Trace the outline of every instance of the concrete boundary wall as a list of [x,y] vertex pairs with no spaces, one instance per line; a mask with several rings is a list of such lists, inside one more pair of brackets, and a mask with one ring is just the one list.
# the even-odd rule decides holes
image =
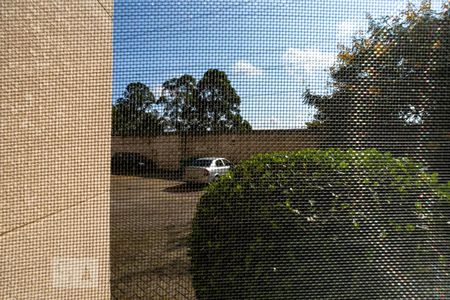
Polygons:
[[183,157],[200,156],[218,156],[225,157],[235,162],[250,158],[252,156],[259,153],[266,153],[278,151],[292,151],[310,147],[319,147],[320,141],[318,136],[306,130],[262,130],[243,134],[219,134],[189,135],[185,136],[173,134],[169,134],[153,137],[127,137],[113,136],[112,141],[111,150],[112,154],[119,152],[131,152],[143,154],[154,161],[159,168],[169,170],[177,170],[179,166],[179,162]]

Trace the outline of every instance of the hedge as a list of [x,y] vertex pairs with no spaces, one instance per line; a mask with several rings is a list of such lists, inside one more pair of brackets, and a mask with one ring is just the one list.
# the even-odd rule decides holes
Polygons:
[[442,193],[435,191],[436,176],[427,174],[420,165],[406,158],[396,158],[387,153],[381,153],[376,150],[354,151],[305,149],[297,152],[282,152],[258,155],[240,164],[217,182],[210,185],[198,204],[189,243],[193,284],[198,299],[347,299],[388,298],[441,299],[449,296],[449,227],[442,210]]

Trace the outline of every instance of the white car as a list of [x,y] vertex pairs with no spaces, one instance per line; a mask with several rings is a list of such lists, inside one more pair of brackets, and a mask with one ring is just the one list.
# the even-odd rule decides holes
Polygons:
[[224,158],[210,157],[203,158],[199,158],[190,163],[185,169],[184,176],[184,181],[188,183],[201,183],[205,184],[217,180],[219,177],[224,175],[232,166],[231,162]]

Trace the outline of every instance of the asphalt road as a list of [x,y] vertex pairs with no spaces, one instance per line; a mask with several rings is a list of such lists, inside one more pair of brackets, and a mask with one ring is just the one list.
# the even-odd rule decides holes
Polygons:
[[191,222],[194,215],[197,203],[202,193],[202,188],[189,188],[180,181],[124,176],[112,176],[111,181],[110,233],[111,275],[111,288],[113,299],[195,299],[188,270],[190,265],[187,256],[187,238],[191,228]]

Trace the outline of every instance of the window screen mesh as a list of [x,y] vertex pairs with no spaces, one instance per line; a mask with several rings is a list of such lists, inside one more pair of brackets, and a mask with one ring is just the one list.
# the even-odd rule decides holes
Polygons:
[[[111,150],[107,157],[110,174],[109,241],[109,291],[112,299],[450,299],[450,80],[450,17],[448,1],[336,0],[296,1],[285,0],[171,1],[115,0],[113,11],[103,16],[112,22],[112,55],[111,132],[96,131],[104,146],[106,134],[111,140]],[[89,268],[97,263],[74,254],[56,261]],[[0,296],[22,295],[8,284],[0,289]],[[107,245],[93,238],[88,241],[88,249],[106,249]],[[97,72],[88,68],[79,73],[95,83]],[[93,287],[68,285],[78,292]],[[105,294],[94,294],[88,298],[105,298]],[[107,6],[92,0],[107,12]],[[13,244],[3,246],[8,253]],[[94,104],[85,110],[99,109]],[[96,169],[95,163],[85,168]]]
[[[328,1],[301,1],[161,2],[116,2],[114,25],[113,129],[112,152],[117,168],[111,180],[111,291],[115,299],[300,299],[448,299],[449,295],[448,167],[449,161],[449,7],[445,2],[365,1]],[[233,166],[223,168],[221,159],[230,160]],[[122,174],[129,171],[142,173],[128,177]]]

